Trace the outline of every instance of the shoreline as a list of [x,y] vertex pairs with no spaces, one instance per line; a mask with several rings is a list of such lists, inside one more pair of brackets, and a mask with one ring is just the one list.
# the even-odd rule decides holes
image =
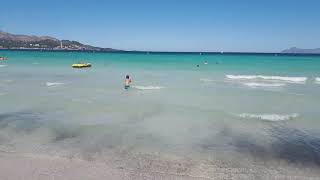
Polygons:
[[108,179],[181,179],[185,180],[230,179],[278,179],[308,179],[313,180],[320,179],[320,173],[315,169],[303,169],[290,167],[287,170],[280,167],[269,168],[260,164],[256,168],[249,167],[234,167],[222,164],[217,164],[206,162],[201,162],[197,164],[183,160],[178,160],[170,162],[166,158],[150,160],[149,157],[136,157],[136,164],[131,164],[132,159],[126,159],[131,166],[117,164],[119,163],[109,161],[105,162],[97,161],[90,161],[81,159],[46,156],[47,155],[20,154],[0,152],[0,179],[11,180],[35,180],[33,179],[50,180],[54,179],[65,180],[73,179],[82,180],[93,179],[91,180]]

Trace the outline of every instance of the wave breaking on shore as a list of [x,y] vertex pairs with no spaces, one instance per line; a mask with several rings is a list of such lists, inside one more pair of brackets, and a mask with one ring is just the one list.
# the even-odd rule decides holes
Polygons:
[[232,80],[262,80],[275,81],[279,81],[291,83],[304,83],[306,82],[308,78],[306,77],[293,77],[277,76],[273,76],[255,75],[226,75],[226,78]]
[[140,90],[159,90],[165,88],[161,86],[131,86],[134,88]]
[[63,85],[66,83],[56,82],[46,82],[46,86],[51,87]]
[[259,119],[269,121],[283,121],[293,119],[299,116],[300,115],[296,113],[290,114],[255,114],[244,113],[237,115],[242,118]]
[[282,87],[286,85],[287,84],[281,83],[259,83],[252,82],[248,83],[243,83],[243,85],[254,88],[263,87]]

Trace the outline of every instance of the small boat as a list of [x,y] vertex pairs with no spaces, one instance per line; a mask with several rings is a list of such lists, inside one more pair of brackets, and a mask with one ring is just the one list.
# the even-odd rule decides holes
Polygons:
[[89,63],[75,63],[77,64],[72,64],[72,67],[75,68],[87,68],[93,66]]

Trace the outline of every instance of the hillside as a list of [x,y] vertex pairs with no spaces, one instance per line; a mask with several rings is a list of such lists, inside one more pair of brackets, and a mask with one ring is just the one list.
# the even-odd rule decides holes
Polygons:
[[81,43],[77,41],[65,40],[60,40],[56,38],[48,36],[39,36],[21,35],[13,34],[1,31],[0,32],[0,48],[3,49],[34,49],[55,50],[74,50],[95,51],[120,51],[115,49],[109,48],[104,48],[87,45]]

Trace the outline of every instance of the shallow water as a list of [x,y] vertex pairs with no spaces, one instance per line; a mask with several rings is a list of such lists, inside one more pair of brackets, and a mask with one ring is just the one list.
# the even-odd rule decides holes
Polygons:
[[[289,164],[300,165],[320,166],[320,113],[319,109],[320,95],[320,87],[318,83],[320,74],[320,56],[228,55],[160,54],[94,53],[62,52],[32,52],[0,51],[1,56],[6,56],[10,60],[0,63],[0,146],[2,150],[23,153],[43,153],[65,156],[93,156],[97,159],[103,159],[105,152],[123,152],[149,154],[156,153],[163,155],[171,154],[196,159],[217,158],[236,163],[241,159],[256,159],[260,162],[276,162],[284,161]],[[93,67],[88,69],[72,69],[71,64],[80,61],[92,62]],[[123,77],[129,73],[133,79],[133,87],[127,91],[123,89]],[[202,63],[208,61],[207,65]]]

